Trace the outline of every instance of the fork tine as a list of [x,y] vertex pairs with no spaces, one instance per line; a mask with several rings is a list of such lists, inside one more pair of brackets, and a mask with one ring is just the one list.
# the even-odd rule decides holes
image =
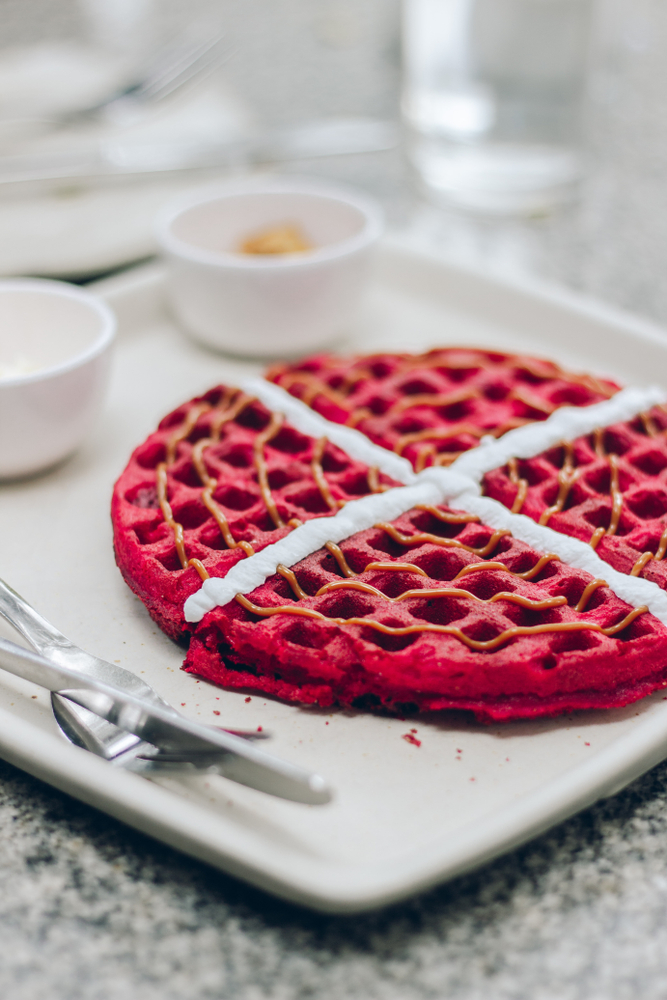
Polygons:
[[191,45],[185,50],[181,49],[176,59],[170,64],[161,66],[160,71],[146,77],[143,83],[133,94],[134,99],[149,101],[161,100],[194,76],[217,64],[225,57],[229,55],[229,47],[217,50],[224,36],[222,33],[213,39]]

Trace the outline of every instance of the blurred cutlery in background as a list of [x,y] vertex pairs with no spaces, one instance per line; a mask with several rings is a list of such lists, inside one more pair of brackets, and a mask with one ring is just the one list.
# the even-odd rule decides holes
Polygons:
[[124,178],[223,167],[234,167],[328,156],[382,151],[394,148],[399,142],[399,127],[395,121],[367,118],[317,120],[288,128],[250,133],[241,137],[215,141],[172,141],[150,142],[101,140],[83,148],[5,156],[0,159],[0,188],[13,188],[17,185],[65,182],[89,183],[108,182]]
[[202,79],[228,59],[234,53],[229,44],[223,45],[224,33],[219,33],[208,38],[191,37],[160,49],[150,62],[145,72],[91,105],[50,117],[45,124],[53,128],[68,127],[100,119],[125,123],[141,115],[186,86]]

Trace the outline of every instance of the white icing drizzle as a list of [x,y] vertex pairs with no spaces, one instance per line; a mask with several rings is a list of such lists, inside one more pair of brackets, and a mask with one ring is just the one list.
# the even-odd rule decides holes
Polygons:
[[330,422],[279,387],[260,379],[248,379],[241,385],[244,391],[259,398],[269,409],[284,413],[293,427],[315,438],[325,436],[355,459],[378,468],[395,479],[411,484],[349,502],[334,516],[311,519],[274,544],[235,564],[225,577],[205,579],[201,588],[184,603],[185,620],[196,623],[212,608],[226,604],[238,594],[250,593],[276,572],[278,564],[292,566],[324,546],[327,541],[339,542],[382,521],[391,521],[417,505],[451,503],[457,508],[480,517],[483,523],[495,529],[508,529],[513,536],[539,551],[555,553],[565,563],[606,579],[613,592],[634,608],[644,605],[667,626],[667,594],[651,581],[619,573],[601,559],[588,544],[559,533],[520,514],[513,514],[499,502],[479,495],[481,479],[486,472],[503,465],[512,457],[530,458],[564,441],[592,432],[596,428],[627,420],[667,399],[667,392],[657,387],[623,389],[609,400],[586,407],[561,407],[545,421],[513,430],[461,456],[449,467],[429,467],[416,475],[407,461],[373,443],[356,430]]
[[[667,593],[656,584],[640,577],[632,577],[614,569],[600,558],[589,544],[555,531],[547,526],[540,525],[525,515],[512,513],[498,501],[469,492],[464,492],[455,498],[455,508],[477,515],[484,524],[492,528],[509,530],[514,538],[524,542],[539,552],[551,552],[556,554],[563,563],[590,573],[593,577],[605,579],[609,586],[619,598],[634,607],[645,605],[663,624],[667,625]],[[424,470],[437,474],[448,470],[430,469]]]
[[[324,546],[327,541],[338,542],[381,521],[393,520],[419,503],[434,504],[442,501],[443,490],[438,483],[425,481],[413,486],[398,487],[382,493],[374,494],[349,502],[335,516],[314,518],[308,521],[277,542],[272,544],[249,558],[236,563],[225,577],[213,577],[204,581],[202,587],[185,602],[186,621],[199,621],[206,612],[233,599],[236,594],[251,592],[275,572],[278,565],[292,566]],[[469,481],[455,475],[452,486],[455,492],[472,485]]]
[[351,457],[371,467],[377,467],[379,471],[404,484],[417,482],[417,476],[408,460],[372,442],[361,432],[353,428],[331,422],[277,385],[260,378],[249,378],[241,383],[241,388],[249,395],[255,396],[271,411],[283,413],[290,424],[303,433],[316,439],[324,436]]
[[607,427],[616,423],[629,420],[657,404],[667,402],[667,393],[657,385],[644,388],[630,387],[620,391],[610,399],[585,407],[563,406],[550,415],[547,420],[526,425],[509,431],[500,438],[491,442],[483,439],[479,447],[463,454],[452,465],[458,472],[468,475],[479,483],[486,472],[506,465],[511,458],[531,458],[565,441],[570,441],[593,432],[596,428]]

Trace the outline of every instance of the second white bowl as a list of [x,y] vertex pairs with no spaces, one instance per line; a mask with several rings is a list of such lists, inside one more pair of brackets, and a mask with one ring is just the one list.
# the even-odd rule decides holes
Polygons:
[[[159,218],[157,229],[158,240],[168,265],[167,295],[178,319],[193,337],[217,349],[248,356],[284,356],[319,348],[343,330],[357,309],[369,278],[372,251],[382,231],[382,210],[369,198],[335,185],[290,179],[234,182],[207,193],[200,193],[168,205]],[[243,240],[255,232],[286,224],[296,225],[315,249],[296,253],[264,255],[245,254],[237,251]]]
[[0,280],[0,480],[33,474],[49,467],[72,453],[88,433],[103,404],[110,370],[110,354],[116,327],[115,316],[104,302],[86,291],[63,282],[38,279]]

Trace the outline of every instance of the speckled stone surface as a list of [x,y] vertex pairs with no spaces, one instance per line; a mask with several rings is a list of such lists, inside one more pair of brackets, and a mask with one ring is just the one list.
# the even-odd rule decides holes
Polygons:
[[471,1000],[612,1000],[664,998],[667,968],[667,766],[661,766],[616,797],[593,807],[530,845],[477,872],[401,906],[380,913],[346,918],[317,916],[273,900],[144,837],[58,793],[6,765],[0,765],[0,995],[13,998],[185,1000],[192,997],[292,1000],[296,998],[406,1000],[444,997]]
[[[0,762],[0,996],[12,1000],[134,1000],[349,998],[500,1000],[662,1000],[667,994],[667,765],[661,765],[620,794],[589,809],[538,840],[475,873],[385,912],[350,918],[322,917],[282,904],[142,836]],[[426,206],[411,193],[408,174],[399,153],[309,164],[298,168],[351,180],[381,196],[393,224],[453,255],[503,274],[535,274],[573,286],[667,324],[667,113],[667,6],[660,0],[601,0],[593,69],[588,147],[591,168],[578,204],[553,218],[507,223],[469,219]],[[398,84],[398,0],[331,0],[325,5],[306,0],[246,0],[216,4],[244,48],[244,58],[230,66],[229,78],[264,120],[290,120],[319,113],[392,113],[396,107]],[[81,31],[73,0],[0,0],[2,39],[26,42],[42,32],[67,36]],[[212,0],[164,0],[160,7],[164,25],[213,7]]]

